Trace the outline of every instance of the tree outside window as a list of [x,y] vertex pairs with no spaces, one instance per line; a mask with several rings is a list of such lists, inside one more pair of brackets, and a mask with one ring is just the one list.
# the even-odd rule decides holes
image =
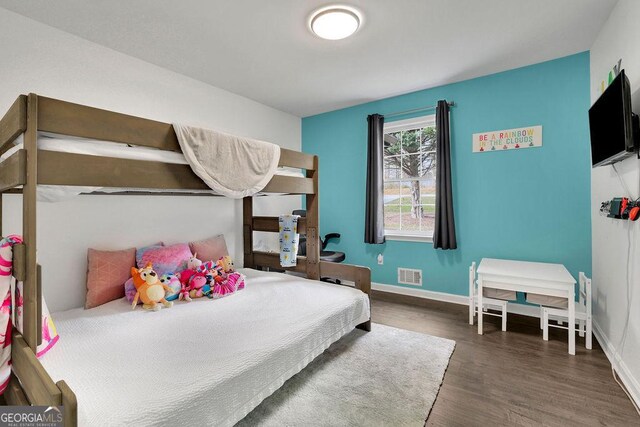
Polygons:
[[385,126],[384,161],[384,211],[385,231],[387,235],[432,237],[434,226],[435,201],[436,136],[435,115],[388,123]]

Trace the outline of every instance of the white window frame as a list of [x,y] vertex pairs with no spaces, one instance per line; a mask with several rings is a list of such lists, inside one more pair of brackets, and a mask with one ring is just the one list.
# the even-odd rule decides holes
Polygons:
[[[436,118],[435,114],[422,116],[408,119],[389,122],[384,124],[384,134],[410,130],[419,128],[432,127],[436,127]],[[384,228],[385,238],[389,240],[423,242],[432,242],[434,230],[424,231],[414,231],[388,230]],[[384,178],[382,183],[398,181],[409,181],[406,179],[396,179],[389,181]]]

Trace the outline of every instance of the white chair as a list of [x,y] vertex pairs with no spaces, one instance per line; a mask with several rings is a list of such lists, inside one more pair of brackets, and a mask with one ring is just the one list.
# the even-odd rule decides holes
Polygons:
[[[530,293],[527,297],[527,302],[538,304],[541,306],[541,328],[543,331],[543,340],[548,341],[548,335],[549,327],[553,327],[568,330],[568,326],[562,325],[568,321],[568,305],[566,299],[544,296]],[[579,272],[579,300],[571,302],[575,305],[575,317],[578,333],[580,337],[584,337],[586,333],[585,343],[586,349],[592,349],[592,294],[591,279],[587,277],[583,272]],[[557,324],[550,323],[549,320],[555,320]]]
[[[483,310],[484,314],[502,318],[502,331],[507,331],[507,301],[516,299],[516,292],[510,291],[506,291],[490,288],[483,288]],[[476,263],[472,262],[469,271],[469,324],[473,326],[478,307],[478,292],[476,278]],[[488,312],[489,309],[498,310],[499,313]]]

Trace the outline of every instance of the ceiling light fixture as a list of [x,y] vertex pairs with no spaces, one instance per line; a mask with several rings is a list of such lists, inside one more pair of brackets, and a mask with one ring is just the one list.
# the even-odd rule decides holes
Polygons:
[[309,22],[311,31],[319,37],[329,40],[338,40],[346,38],[354,34],[360,27],[362,20],[360,12],[353,8],[348,6],[337,6],[327,6],[317,10],[311,15]]

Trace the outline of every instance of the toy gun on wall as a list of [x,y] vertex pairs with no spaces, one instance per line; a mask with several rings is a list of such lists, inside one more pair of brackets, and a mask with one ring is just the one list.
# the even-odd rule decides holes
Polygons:
[[635,201],[625,197],[621,197],[615,198],[609,201],[601,202],[600,212],[606,215],[610,218],[634,221],[638,220],[640,217],[640,200],[635,200]]

